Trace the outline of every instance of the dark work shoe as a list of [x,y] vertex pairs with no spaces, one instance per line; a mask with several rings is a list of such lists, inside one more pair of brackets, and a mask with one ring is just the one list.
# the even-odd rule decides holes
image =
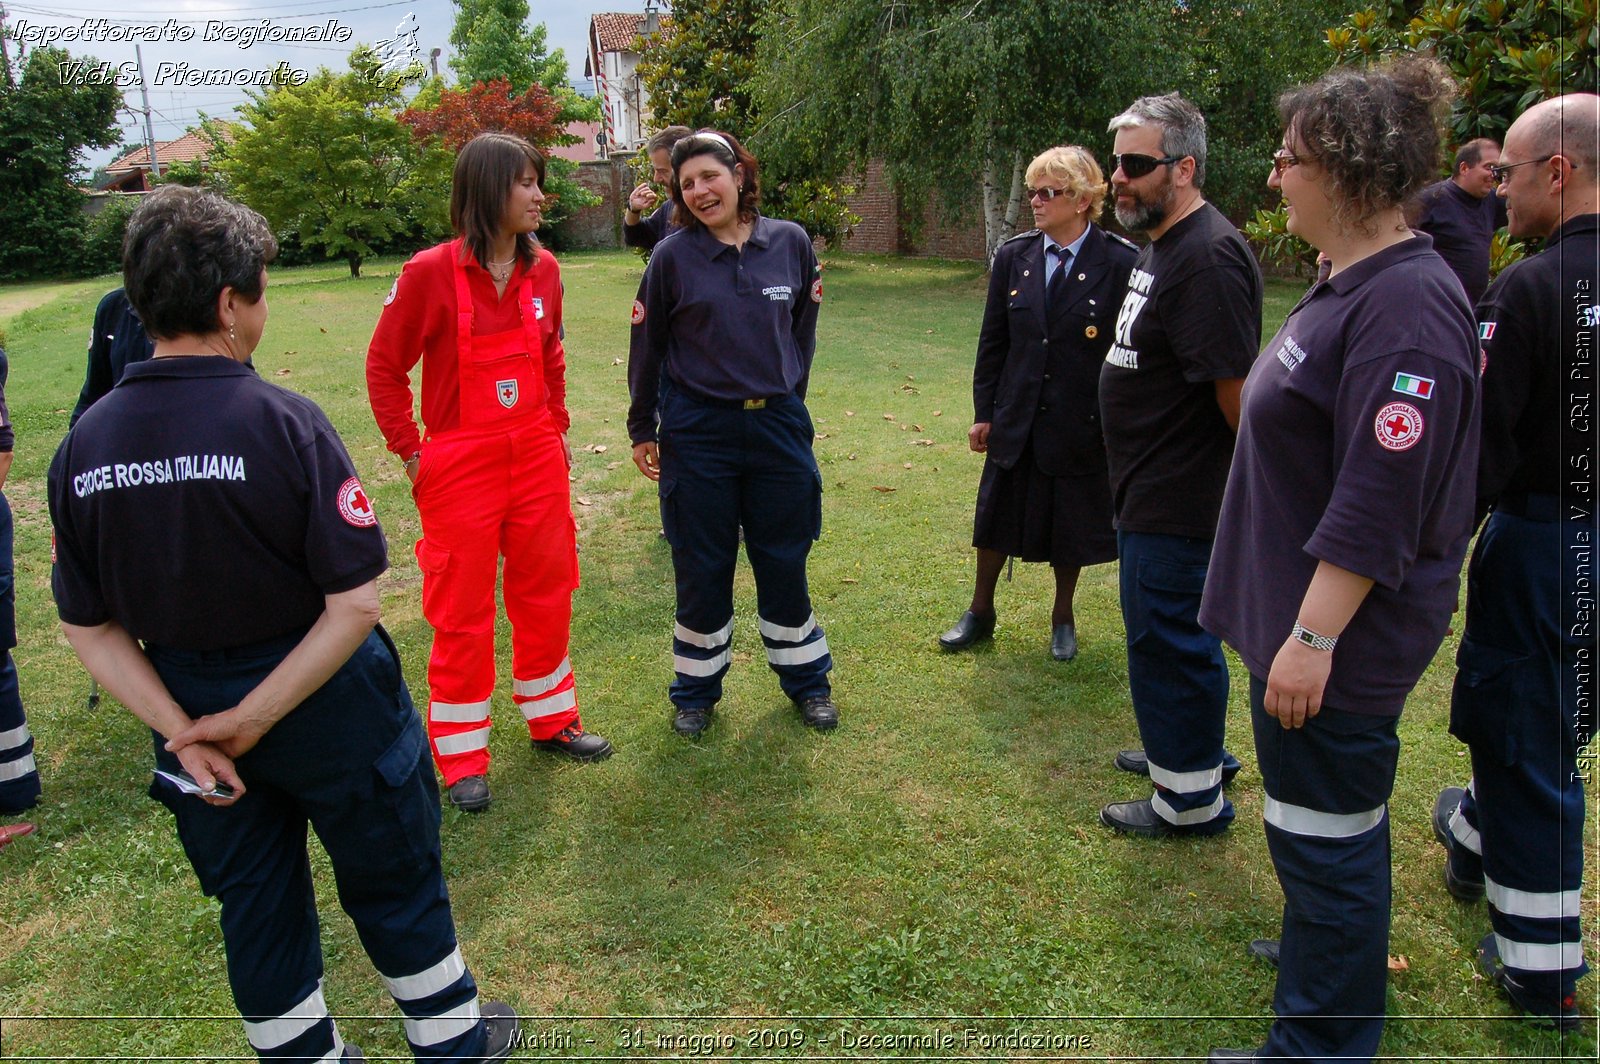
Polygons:
[[1575,992],[1570,987],[1558,998],[1541,998],[1511,975],[1500,960],[1495,934],[1491,932],[1480,941],[1476,951],[1478,964],[1487,979],[1498,987],[1514,1006],[1539,1026],[1551,1026],[1560,1031],[1576,1030],[1580,1023],[1580,1015],[1575,1002]]
[[480,1011],[487,1029],[486,1051],[483,1060],[494,1061],[506,1059],[519,1041],[520,1020],[514,1009],[504,1002],[492,1001],[482,1004]]
[[465,812],[479,812],[488,808],[492,800],[487,778],[483,775],[475,775],[462,778],[448,788],[449,799],[452,805]]
[[1051,653],[1052,658],[1057,661],[1069,661],[1076,657],[1078,652],[1078,644],[1074,626],[1069,624],[1054,625],[1052,630]]
[[1253,939],[1248,946],[1248,953],[1263,960],[1275,969],[1279,967],[1280,953],[1280,941],[1276,939]]
[[838,708],[829,695],[822,695],[807,698],[797,703],[803,722],[807,726],[820,731],[830,730],[838,726],[839,720]]
[[713,707],[676,707],[673,728],[680,735],[690,738],[696,738],[706,731],[712,722]]
[[531,744],[534,749],[556,753],[580,762],[591,762],[605,759],[613,753],[612,745],[598,734],[585,732],[580,723],[574,723],[564,728],[550,739],[532,739]]
[[1258,1060],[1259,1050],[1245,1050],[1220,1048],[1211,1050],[1206,1059],[1209,1064],[1220,1064],[1220,1062],[1253,1061]]
[[961,617],[953,627],[939,636],[938,641],[941,647],[948,651],[953,651],[965,649],[984,639],[991,638],[995,629],[996,617],[992,614],[984,618],[968,610]]
[[[1138,775],[1148,776],[1149,772],[1147,756],[1143,750],[1120,750],[1114,759],[1115,768]],[[1240,771],[1241,765],[1237,758],[1224,749],[1222,764],[1222,786],[1228,787]]]
[[1122,833],[1154,838],[1182,835],[1207,835],[1221,833],[1219,829],[1211,822],[1181,827],[1169,823],[1154,810],[1151,800],[1147,798],[1142,800],[1111,803],[1100,809],[1099,818],[1104,825]]
[[345,1043],[343,1055],[341,1059],[346,1062],[365,1062],[367,1058],[359,1047],[349,1043]]
[[1465,789],[1457,787],[1447,787],[1440,792],[1432,812],[1432,826],[1436,838],[1447,852],[1443,875],[1447,891],[1458,900],[1472,904],[1482,899],[1485,893],[1481,858],[1464,847],[1455,839],[1448,823],[1465,797]]

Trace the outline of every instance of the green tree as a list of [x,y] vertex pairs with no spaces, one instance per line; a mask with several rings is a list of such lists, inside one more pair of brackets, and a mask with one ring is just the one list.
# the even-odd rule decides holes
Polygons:
[[638,70],[650,94],[650,104],[657,126],[677,124],[695,128],[718,128],[739,137],[756,156],[761,166],[762,210],[766,215],[794,220],[825,242],[837,241],[855,220],[844,201],[851,188],[838,183],[841,169],[820,176],[810,169],[811,159],[764,136],[765,127],[755,95],[767,59],[761,42],[773,29],[773,15],[763,15],[770,5],[751,0],[678,0],[673,4],[670,27],[648,41],[640,41],[642,57]]
[[348,262],[352,277],[359,276],[361,262],[379,246],[412,227],[428,191],[419,180],[427,152],[395,118],[404,103],[395,84],[374,75],[376,61],[368,51],[358,50],[351,58],[351,72],[338,75],[323,67],[303,85],[283,85],[255,95],[239,110],[247,124],[222,154],[219,167],[237,197],[263,214],[275,231],[307,248],[320,248],[328,257],[341,256]]
[[111,147],[121,140],[115,113],[121,105],[121,91],[108,78],[101,84],[74,85],[66,74],[70,68],[86,70],[97,65],[94,59],[75,59],[62,49],[38,48],[29,53],[18,71],[7,69],[0,78],[0,280],[69,274],[81,269],[86,227],[83,208],[84,193],[74,184],[84,176],[81,157],[85,149]]

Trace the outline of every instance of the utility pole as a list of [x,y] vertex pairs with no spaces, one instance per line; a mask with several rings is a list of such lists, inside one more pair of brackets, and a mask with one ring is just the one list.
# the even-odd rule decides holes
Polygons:
[[151,109],[149,104],[147,87],[142,64],[142,54],[140,46],[136,43],[136,63],[143,105],[145,140],[151,165],[151,173],[158,179],[161,175],[160,165],[156,153],[156,148],[151,121]]
[[5,86],[9,88],[15,88],[16,84],[7,47],[8,32],[5,25],[7,14],[4,4],[0,2],[0,77],[3,77]]

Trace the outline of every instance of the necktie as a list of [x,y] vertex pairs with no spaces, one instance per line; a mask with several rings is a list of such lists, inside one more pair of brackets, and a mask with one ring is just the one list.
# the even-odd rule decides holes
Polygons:
[[1056,246],[1050,249],[1050,253],[1057,256],[1058,264],[1047,285],[1047,305],[1053,309],[1059,309],[1059,304],[1065,295],[1067,275],[1072,256],[1068,248]]

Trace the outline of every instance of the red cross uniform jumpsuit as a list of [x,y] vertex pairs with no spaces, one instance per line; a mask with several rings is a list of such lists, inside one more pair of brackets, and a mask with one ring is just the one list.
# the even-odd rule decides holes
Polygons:
[[[468,776],[488,773],[491,702],[495,681],[495,585],[499,559],[504,556],[503,595],[513,634],[513,700],[522,711],[533,739],[548,739],[580,719],[568,648],[572,594],[579,580],[563,435],[567,429],[564,352],[559,336],[562,303],[559,266],[542,247],[530,269],[519,263],[501,298],[488,274],[456,240],[419,253],[407,263],[387,299],[368,350],[367,375],[370,403],[390,450],[403,458],[422,452],[413,491],[424,532],[415,549],[423,577],[423,613],[435,632],[429,664],[428,730],[434,757],[447,787]],[[420,358],[423,436],[414,421],[409,372]]]

